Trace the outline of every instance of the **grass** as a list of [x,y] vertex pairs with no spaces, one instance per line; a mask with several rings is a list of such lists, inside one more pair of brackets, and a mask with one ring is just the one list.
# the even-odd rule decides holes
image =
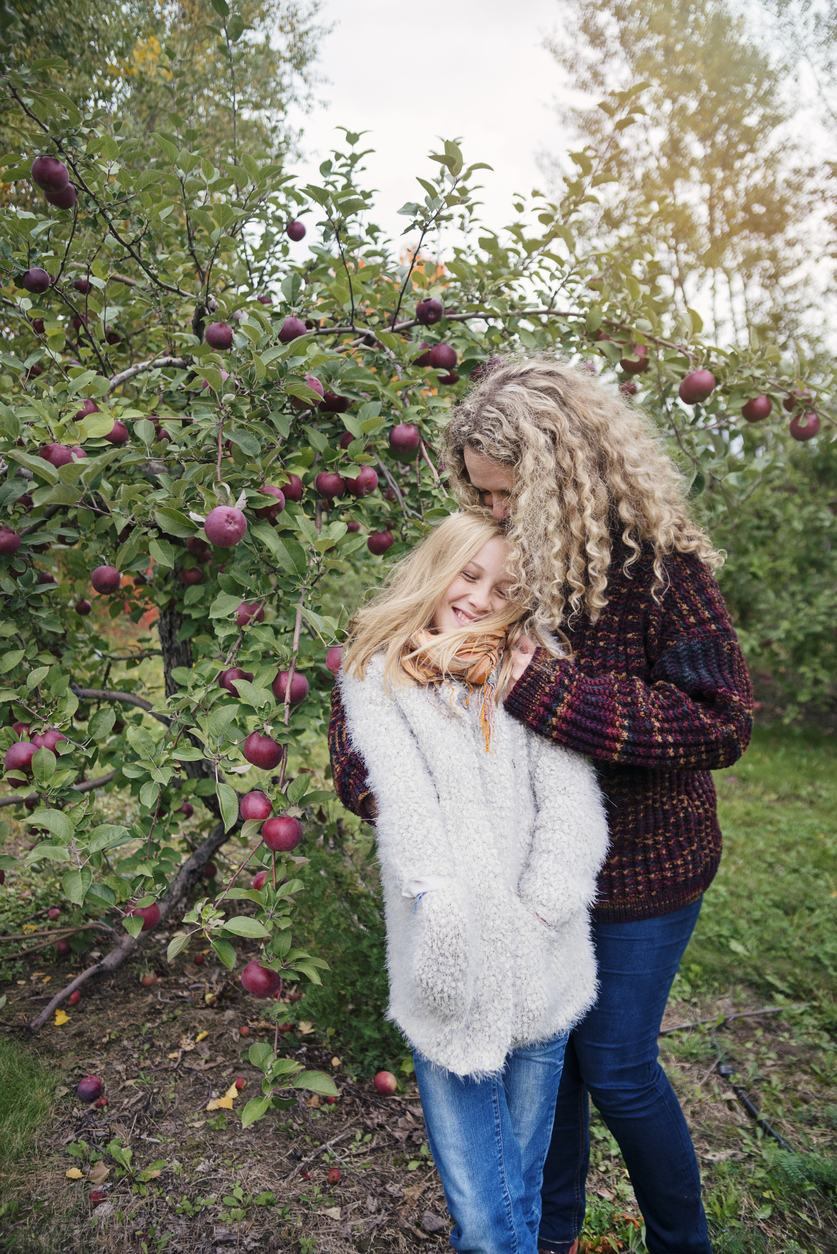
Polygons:
[[39,1131],[49,1118],[54,1105],[57,1077],[45,1068],[30,1051],[10,1039],[0,1038],[0,1172],[4,1172],[25,1159],[30,1153]]

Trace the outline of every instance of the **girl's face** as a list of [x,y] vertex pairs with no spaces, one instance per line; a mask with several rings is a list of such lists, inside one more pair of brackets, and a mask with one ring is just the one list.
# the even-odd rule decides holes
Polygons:
[[503,537],[497,536],[488,541],[465,566],[443,595],[434,614],[433,625],[438,632],[445,632],[468,626],[489,615],[498,613],[505,606],[508,591],[513,581],[506,567],[509,547]]

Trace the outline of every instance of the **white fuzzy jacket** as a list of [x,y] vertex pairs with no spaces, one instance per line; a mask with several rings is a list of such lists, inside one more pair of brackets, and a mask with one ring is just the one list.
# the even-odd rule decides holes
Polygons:
[[460,1075],[482,1076],[500,1072],[509,1049],[551,1037],[577,1024],[595,1000],[597,979],[587,911],[595,896],[596,875],[607,850],[607,826],[593,766],[581,755],[544,740],[498,707],[487,753],[474,698],[468,706],[466,689],[458,684],[383,688],[383,657],[374,657],[363,680],[343,675],[340,679],[350,738],[367,763],[369,781],[378,803],[376,829],[386,917],[391,1018],[426,1058]]

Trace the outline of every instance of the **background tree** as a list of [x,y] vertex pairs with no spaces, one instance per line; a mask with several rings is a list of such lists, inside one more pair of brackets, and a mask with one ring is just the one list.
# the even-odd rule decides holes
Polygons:
[[[653,243],[656,260],[681,310],[697,306],[715,335],[740,337],[752,328],[782,343],[800,330],[800,316],[811,298],[801,266],[804,259],[804,227],[811,211],[811,177],[799,136],[789,134],[788,66],[763,49],[749,22],[723,0],[595,0],[564,0],[565,24],[547,44],[575,88],[588,95],[644,84],[630,127],[614,133],[610,120],[600,109],[585,105],[563,108],[563,116],[596,153],[606,151],[614,181],[606,190],[604,202],[587,210],[587,235],[612,247],[616,240],[637,234]],[[554,173],[561,165],[547,156],[544,167]]]

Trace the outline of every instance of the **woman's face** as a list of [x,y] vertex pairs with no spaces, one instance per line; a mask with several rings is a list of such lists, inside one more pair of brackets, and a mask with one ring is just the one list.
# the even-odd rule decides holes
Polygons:
[[491,510],[494,518],[499,521],[508,517],[510,513],[510,498],[514,483],[514,474],[510,468],[466,446],[463,455],[470,483],[480,494],[482,504]]
[[506,567],[509,546],[500,536],[490,539],[465,566],[443,595],[434,614],[433,625],[439,633],[469,626],[488,615],[498,613],[505,605],[512,578]]

